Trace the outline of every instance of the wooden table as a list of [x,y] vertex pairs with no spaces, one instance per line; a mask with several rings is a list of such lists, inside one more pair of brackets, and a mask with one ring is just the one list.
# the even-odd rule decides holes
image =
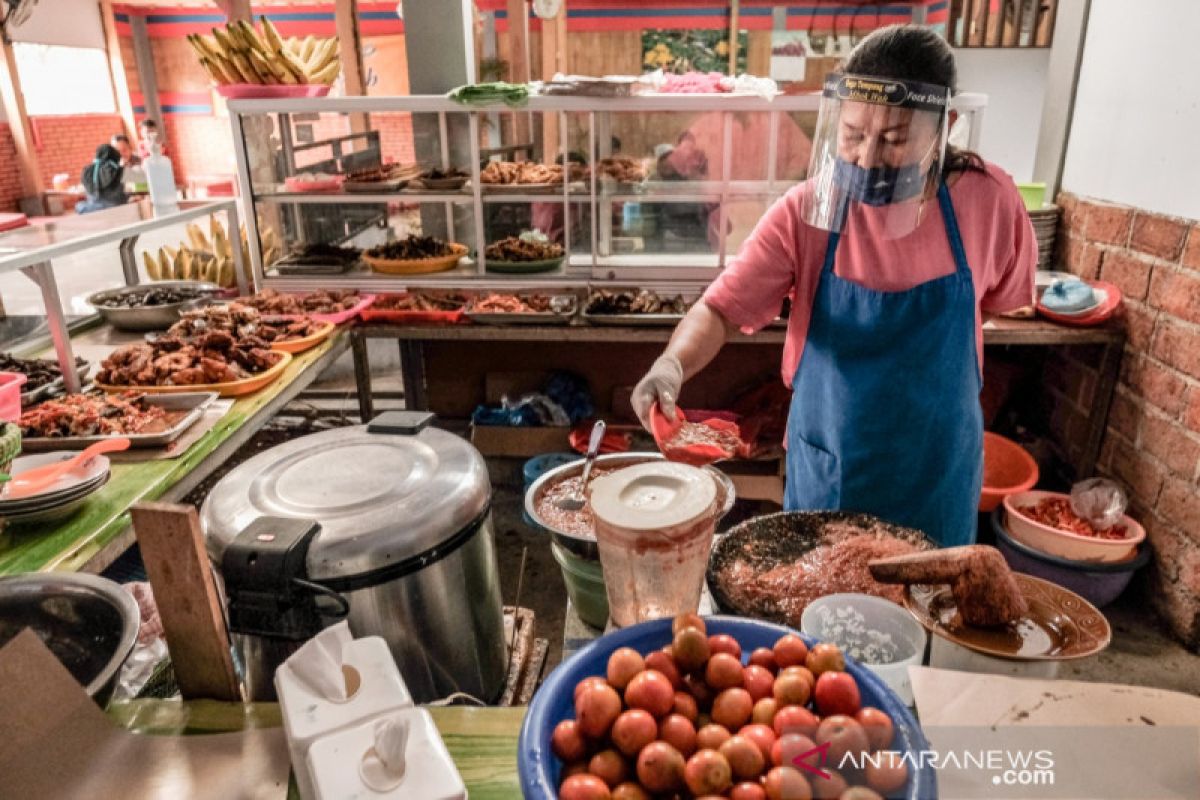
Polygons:
[[[426,346],[431,344],[458,343],[469,349],[473,343],[506,344],[519,348],[535,343],[568,348],[584,345],[665,345],[674,330],[669,327],[614,327],[574,324],[566,326],[399,325],[373,325],[356,327],[351,333],[360,408],[364,420],[372,417],[371,383],[366,341],[373,338],[398,340],[405,397],[409,408],[426,409],[428,405],[426,390]],[[995,318],[984,322],[984,346],[1077,346],[1100,345],[1102,349],[1097,366],[1098,377],[1093,392],[1085,444],[1073,465],[1076,476],[1092,476],[1098,458],[1109,409],[1118,378],[1126,333],[1118,324],[1089,328],[1069,328],[1040,319],[1022,320]],[[729,344],[780,347],[787,336],[784,327],[771,326],[751,336],[737,334],[730,338]]]
[[[180,501],[257,432],[273,416],[317,378],[348,346],[348,334],[341,330],[319,346],[295,357],[282,377],[260,391],[236,400],[231,410],[183,454],[175,458],[135,463],[113,463],[109,482],[86,502],[83,508],[65,522],[50,527],[10,527],[0,533],[0,575],[52,570],[101,572],[136,541],[129,521],[128,508],[142,500]],[[106,325],[74,338],[74,344],[86,357],[94,358],[94,353],[131,339],[128,334],[118,334]]]
[[[525,711],[524,707],[506,708],[440,707],[429,710],[465,783],[471,800],[514,800],[521,796],[517,773],[517,740]],[[107,713],[116,724],[134,732],[151,735],[186,735],[232,731],[246,728],[278,727],[282,724],[278,705],[269,702],[247,705],[211,701],[137,700],[111,704]],[[293,785],[288,797],[297,796]]]

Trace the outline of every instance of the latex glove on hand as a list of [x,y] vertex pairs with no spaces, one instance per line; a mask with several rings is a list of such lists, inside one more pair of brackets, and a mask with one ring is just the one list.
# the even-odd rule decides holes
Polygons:
[[675,356],[664,354],[657,359],[646,374],[635,387],[631,396],[631,404],[640,422],[646,430],[650,431],[650,410],[657,402],[667,418],[674,421],[676,417],[676,402],[683,383],[683,369],[681,363]]

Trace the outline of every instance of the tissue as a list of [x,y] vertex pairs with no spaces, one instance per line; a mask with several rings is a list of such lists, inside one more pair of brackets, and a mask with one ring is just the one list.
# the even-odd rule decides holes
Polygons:
[[333,702],[345,702],[348,698],[347,683],[343,668],[343,649],[353,640],[347,623],[343,621],[322,631],[303,645],[288,659],[287,663],[297,678],[312,692]]
[[376,791],[382,792],[396,787],[404,778],[406,767],[406,749],[409,736],[409,723],[407,719],[394,717],[379,720],[375,723],[373,731],[374,743],[372,748],[366,752],[360,765],[360,776],[365,784]]

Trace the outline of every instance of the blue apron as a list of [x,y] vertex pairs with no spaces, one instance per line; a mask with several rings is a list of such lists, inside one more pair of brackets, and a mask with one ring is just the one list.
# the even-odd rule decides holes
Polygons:
[[839,234],[830,233],[802,357],[794,378],[788,425],[786,508],[790,510],[843,510],[870,513],[890,522],[922,530],[943,546],[970,544],[976,539],[977,508],[982,478],[982,415],[979,399],[981,381],[976,344],[976,305],[972,278],[947,187],[942,183],[937,196],[956,267],[955,272],[900,292],[876,291],[835,275],[834,266]]

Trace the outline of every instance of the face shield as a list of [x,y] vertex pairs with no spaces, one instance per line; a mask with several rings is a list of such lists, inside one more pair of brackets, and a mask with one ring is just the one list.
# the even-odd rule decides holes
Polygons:
[[811,190],[804,195],[801,214],[810,226],[841,233],[849,221],[865,214],[873,222],[872,229],[891,239],[904,236],[916,229],[928,204],[935,201],[946,148],[948,107],[951,93],[947,87],[914,82],[835,74],[826,79],[814,138],[809,174]]

